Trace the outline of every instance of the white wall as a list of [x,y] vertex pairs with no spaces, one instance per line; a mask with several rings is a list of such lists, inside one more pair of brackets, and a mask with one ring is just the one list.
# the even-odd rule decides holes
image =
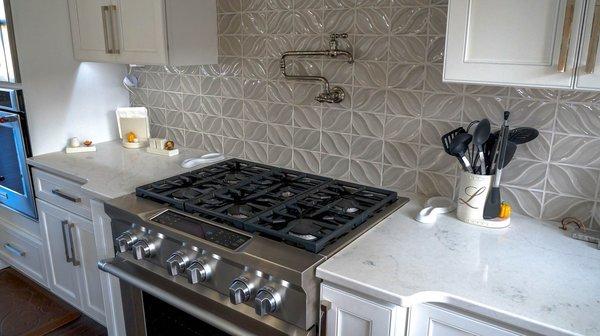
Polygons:
[[76,61],[73,56],[67,0],[12,0],[11,3],[15,25],[15,34],[33,153],[37,155],[62,150],[65,146],[67,138],[76,136],[82,139],[91,139],[97,143],[115,139],[118,135],[114,112],[117,106],[129,106],[128,92],[123,88],[121,82],[126,70],[126,65],[102,64]]

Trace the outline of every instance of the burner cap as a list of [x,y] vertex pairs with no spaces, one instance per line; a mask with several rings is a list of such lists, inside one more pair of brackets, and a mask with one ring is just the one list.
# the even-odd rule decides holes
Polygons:
[[250,217],[253,213],[253,209],[251,206],[245,205],[232,205],[231,207],[227,209],[227,214],[232,217],[239,219],[245,219]]
[[355,213],[359,211],[359,206],[357,201],[350,199],[345,198],[341,200],[336,204],[336,207],[342,210],[342,212],[349,213]]
[[313,220],[309,219],[298,219],[290,221],[290,224],[292,227],[289,232],[293,236],[306,240],[312,241],[317,239],[317,236],[321,228],[320,226],[316,224]]
[[192,189],[186,188],[184,189],[179,189],[175,191],[171,194],[172,197],[179,200],[186,200],[193,199],[199,196],[201,194],[200,193]]

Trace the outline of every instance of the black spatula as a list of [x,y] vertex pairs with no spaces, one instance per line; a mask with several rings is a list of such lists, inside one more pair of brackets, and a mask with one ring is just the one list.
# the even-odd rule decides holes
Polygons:
[[521,145],[536,139],[539,134],[539,130],[529,127],[519,127],[511,130],[508,138],[511,142],[517,145]]
[[447,154],[452,155],[451,150],[451,145],[454,138],[457,134],[466,133],[465,129],[463,127],[459,127],[459,128],[453,130],[445,134],[441,137],[441,142],[442,140],[443,147]]

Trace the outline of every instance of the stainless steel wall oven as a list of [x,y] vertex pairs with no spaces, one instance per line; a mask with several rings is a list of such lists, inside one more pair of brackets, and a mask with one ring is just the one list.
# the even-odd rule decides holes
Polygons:
[[0,204],[34,219],[37,217],[30,173],[26,160],[31,154],[22,89],[0,89]]

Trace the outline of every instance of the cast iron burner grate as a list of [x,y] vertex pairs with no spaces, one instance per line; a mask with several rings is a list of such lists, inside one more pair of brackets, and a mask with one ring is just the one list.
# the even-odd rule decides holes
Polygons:
[[237,159],[231,159],[180,175],[136,188],[137,196],[168,204],[177,208],[204,218],[227,224],[252,233],[256,233],[317,253],[326,246],[365,222],[376,213],[399,198],[395,192],[351,183]]

